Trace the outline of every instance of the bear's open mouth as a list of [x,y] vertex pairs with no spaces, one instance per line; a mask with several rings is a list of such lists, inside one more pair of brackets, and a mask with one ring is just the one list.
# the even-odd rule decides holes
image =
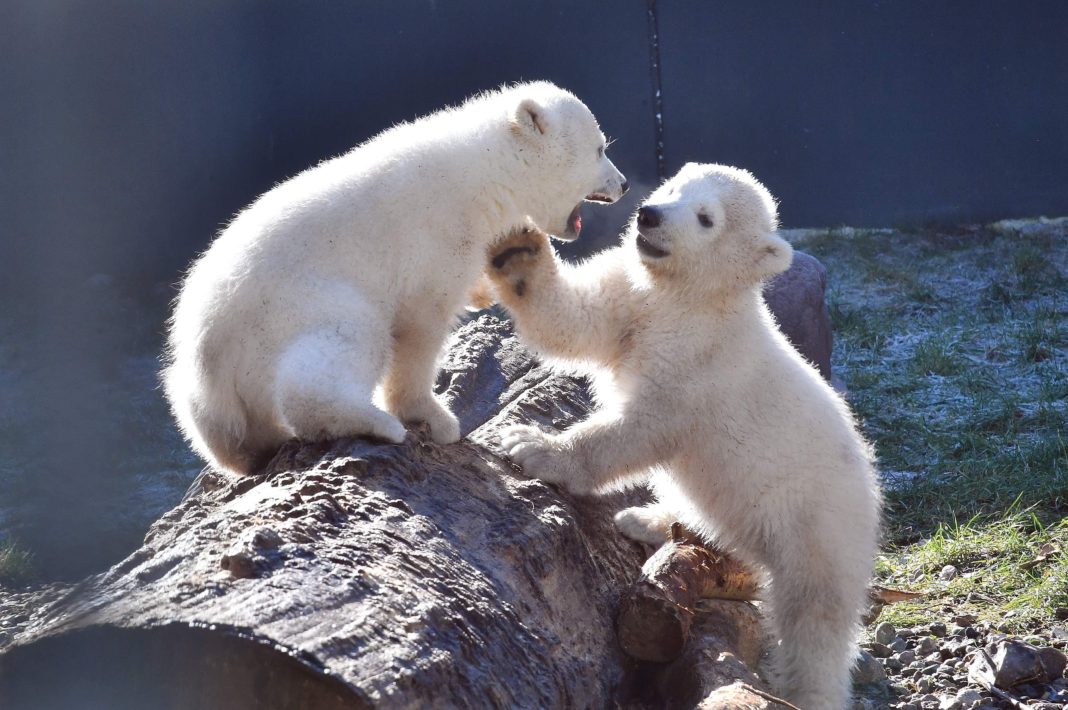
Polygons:
[[636,238],[636,244],[639,251],[644,255],[654,258],[662,258],[668,256],[669,252],[652,244],[642,235],[639,232]]
[[614,201],[610,196],[604,193],[599,192],[595,192],[586,196],[585,201],[605,203],[613,203]]
[[572,241],[578,238],[582,228],[581,207],[581,203],[578,203],[566,219],[566,227],[563,234],[557,235],[560,240],[567,241]]

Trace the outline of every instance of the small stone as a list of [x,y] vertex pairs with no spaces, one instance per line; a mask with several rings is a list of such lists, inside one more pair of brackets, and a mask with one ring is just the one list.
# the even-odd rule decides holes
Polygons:
[[974,614],[962,614],[953,617],[952,621],[959,627],[970,627],[976,622],[977,618]]
[[947,582],[955,579],[958,575],[958,571],[956,567],[952,565],[946,565],[941,570],[938,576],[941,581]]
[[879,642],[875,642],[866,645],[866,647],[871,654],[872,655],[877,658],[887,658],[893,655],[893,651],[887,646]]
[[920,710],[920,705],[908,702],[897,705],[897,710]]
[[1045,700],[1061,703],[1068,703],[1068,690],[1062,687],[1060,688],[1054,687],[1045,695]]
[[918,693],[927,693],[932,689],[932,684],[930,680],[924,677],[919,678],[915,683]]
[[1001,688],[1009,689],[1017,685],[1043,676],[1045,671],[1042,661],[1037,649],[1030,645],[1017,640],[1007,640],[998,643],[993,659],[995,670],[994,684]]
[[936,663],[931,663],[924,666],[921,672],[925,675],[932,676],[937,673],[940,664]]
[[1068,665],[1068,658],[1065,653],[1055,648],[1047,647],[1038,650],[1040,660],[1045,672],[1045,680],[1048,682],[1059,678],[1063,675],[1066,665]]
[[932,636],[936,637],[941,638],[945,637],[947,632],[947,628],[945,624],[940,622],[935,622],[937,623],[932,623],[929,627],[929,632]]
[[899,659],[893,657],[889,657],[884,659],[883,664],[884,668],[893,672],[898,672],[903,669],[903,665]]
[[905,639],[899,636],[890,644],[890,648],[896,653],[901,653],[907,649],[907,643]]
[[904,665],[908,665],[912,663],[916,660],[916,654],[911,650],[904,650],[897,655],[897,659]]
[[924,657],[925,664],[929,664],[933,663],[937,665],[941,665],[943,659],[940,651],[936,650],[935,652],[931,653]]
[[970,710],[976,705],[983,701],[983,696],[977,689],[971,688],[961,688],[957,694],[957,698],[961,703],[964,710]]
[[926,636],[919,640],[916,646],[916,653],[922,656],[926,656],[936,651],[937,649],[937,643],[933,638]]
[[939,701],[939,710],[962,710],[963,705],[959,699],[953,696],[943,696]]
[[876,642],[885,645],[889,645],[893,643],[897,635],[897,631],[893,625],[888,622],[882,622],[876,626],[873,637]]
[[853,683],[860,685],[870,684],[886,679],[886,674],[881,664],[869,653],[862,650],[858,655],[852,674]]

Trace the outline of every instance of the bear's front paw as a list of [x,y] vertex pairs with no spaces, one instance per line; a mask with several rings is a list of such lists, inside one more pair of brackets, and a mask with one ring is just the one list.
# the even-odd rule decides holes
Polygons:
[[528,477],[560,485],[571,492],[582,494],[589,492],[581,474],[562,450],[557,438],[534,427],[523,425],[514,425],[502,431],[501,446],[506,455],[519,465]]
[[531,227],[513,232],[494,244],[488,252],[489,265],[487,273],[493,282],[500,287],[514,292],[517,296],[522,297],[526,289],[528,276],[535,267],[544,260],[551,259],[551,248],[547,235]]

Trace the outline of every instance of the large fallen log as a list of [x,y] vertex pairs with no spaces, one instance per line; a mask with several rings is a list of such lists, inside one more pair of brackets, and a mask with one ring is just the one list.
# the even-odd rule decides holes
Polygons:
[[[611,513],[641,502],[641,493],[577,499],[521,474],[493,452],[501,426],[522,421],[560,430],[588,414],[591,404],[581,381],[555,375],[532,360],[504,322],[485,315],[457,332],[439,382],[460,418],[466,441],[441,448],[414,431],[400,447],[359,440],[285,446],[261,475],[234,477],[206,469],[179,505],[151,527],[141,548],[105,573],[89,578],[45,611],[0,656],[0,706],[7,708],[108,708],[611,707],[688,706],[715,693],[711,684],[759,683],[749,667],[708,661],[720,656],[754,660],[755,622],[710,628],[704,611],[694,623],[692,652],[667,667],[633,661],[620,650],[614,624],[621,596],[639,574],[647,550],[615,533]],[[667,672],[687,675],[687,701],[665,677]],[[715,655],[700,654],[716,636]],[[747,706],[716,701],[719,708]]]

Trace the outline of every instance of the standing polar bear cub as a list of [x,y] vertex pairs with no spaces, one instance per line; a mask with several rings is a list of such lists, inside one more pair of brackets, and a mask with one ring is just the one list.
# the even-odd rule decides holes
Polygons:
[[775,662],[780,693],[805,710],[846,708],[859,619],[864,611],[879,527],[880,500],[870,448],[859,434],[847,405],[791,346],[777,328],[761,296],[762,282],[790,266],[792,248],[776,234],[776,208],[770,193],[747,172],[723,166],[688,164],[646,200],[623,244],[574,267],[557,259],[544,236],[533,229],[518,232],[492,249],[489,272],[522,337],[548,358],[591,370],[600,409],[587,420],[556,436],[522,425],[504,432],[501,446],[531,476],[560,484],[577,493],[588,493],[652,472],[659,503],[626,511],[616,518],[629,534],[664,539],[664,526],[676,516],[768,577],[771,630],[781,642]]
[[503,88],[384,132],[349,152],[320,164],[273,188],[240,213],[193,265],[182,286],[169,331],[169,363],[164,372],[165,391],[182,430],[199,453],[216,465],[245,474],[264,464],[284,441],[368,434],[397,444],[405,438],[404,421],[425,421],[435,442],[448,443],[459,440],[458,420],[432,392],[439,352],[455,317],[484,272],[483,254],[493,240],[528,221],[563,238],[575,238],[581,225],[578,206],[584,199],[612,203],[626,190],[625,179],[605,155],[605,139],[589,109],[572,94],[544,81]]

